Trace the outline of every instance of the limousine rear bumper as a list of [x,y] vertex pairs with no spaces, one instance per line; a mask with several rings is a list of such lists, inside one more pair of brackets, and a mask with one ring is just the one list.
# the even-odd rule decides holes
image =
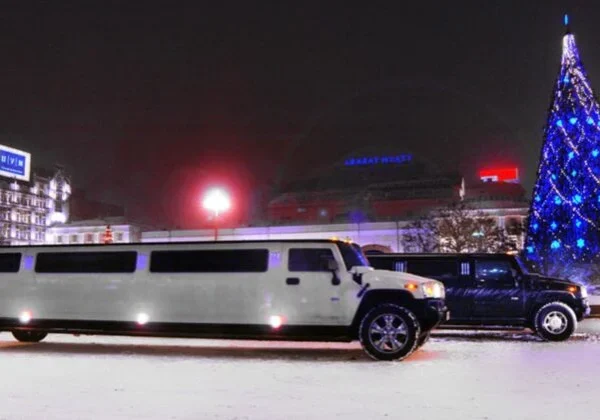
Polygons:
[[429,298],[431,299],[415,300],[415,303],[419,303],[412,309],[420,322],[422,331],[428,331],[436,327],[447,320],[449,317],[449,311],[443,299],[437,299]]

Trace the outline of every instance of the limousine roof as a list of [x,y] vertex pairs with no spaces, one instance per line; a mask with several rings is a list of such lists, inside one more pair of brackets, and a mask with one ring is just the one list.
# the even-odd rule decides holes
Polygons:
[[388,258],[397,257],[414,258],[412,257],[437,258],[443,258],[486,257],[511,256],[513,254],[503,253],[421,253],[384,253],[380,254],[368,254],[366,258],[379,257],[386,257]]
[[253,240],[215,241],[192,241],[170,242],[140,242],[101,244],[96,243],[90,244],[54,244],[32,245],[0,245],[0,250],[5,250],[29,248],[57,248],[80,247],[100,248],[119,247],[133,247],[143,245],[190,245],[223,244],[236,244],[259,243],[341,243],[348,244],[349,242],[343,240],[333,239],[268,239],[264,240]]

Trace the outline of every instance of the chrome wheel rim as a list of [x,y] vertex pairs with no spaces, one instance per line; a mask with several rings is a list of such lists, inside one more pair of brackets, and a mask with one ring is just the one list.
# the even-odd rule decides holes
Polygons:
[[395,353],[403,349],[406,345],[408,341],[408,329],[406,324],[402,318],[395,314],[383,314],[376,317],[369,325],[369,340],[374,348],[383,353]]
[[567,317],[562,312],[556,311],[551,311],[544,317],[543,324],[544,329],[550,333],[557,335],[563,333],[567,329],[568,323]]

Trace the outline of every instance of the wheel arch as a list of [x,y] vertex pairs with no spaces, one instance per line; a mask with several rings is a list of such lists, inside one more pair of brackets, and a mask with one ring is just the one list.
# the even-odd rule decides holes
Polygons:
[[368,312],[371,309],[377,305],[387,303],[399,305],[411,310],[415,302],[415,298],[409,291],[393,289],[379,289],[369,291],[364,295],[355,313],[351,326],[351,334],[354,339],[358,338],[359,325],[362,319]]
[[549,292],[547,293],[541,293],[532,303],[529,307],[527,314],[527,322],[532,324],[535,320],[535,317],[538,311],[544,306],[549,303],[556,302],[564,303],[568,306],[575,312],[575,299],[568,293],[563,293]]

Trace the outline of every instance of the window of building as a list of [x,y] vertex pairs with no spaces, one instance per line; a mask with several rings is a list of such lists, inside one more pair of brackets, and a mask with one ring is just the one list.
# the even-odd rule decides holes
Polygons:
[[85,236],[85,243],[93,243],[94,241],[93,234],[91,233],[86,233]]
[[70,243],[78,243],[78,235],[76,234],[74,234],[70,236]]
[[38,254],[36,260],[35,271],[39,273],[131,273],[135,271],[137,256],[137,252],[133,251],[117,251],[115,252],[44,252]]
[[18,272],[19,270],[21,259],[21,253],[0,253],[0,271],[5,273],[10,272]]
[[116,235],[116,241],[121,242],[123,241],[123,238],[124,236],[122,232],[117,232]]
[[288,256],[288,269],[292,272],[313,272],[328,271],[328,261],[334,259],[333,253],[331,249],[321,248],[300,248],[296,249],[290,249]]
[[269,253],[267,249],[242,249],[238,250],[189,250],[167,251],[151,251],[150,271],[159,273],[212,272],[228,273],[243,272],[266,272],[268,267],[268,255]]

